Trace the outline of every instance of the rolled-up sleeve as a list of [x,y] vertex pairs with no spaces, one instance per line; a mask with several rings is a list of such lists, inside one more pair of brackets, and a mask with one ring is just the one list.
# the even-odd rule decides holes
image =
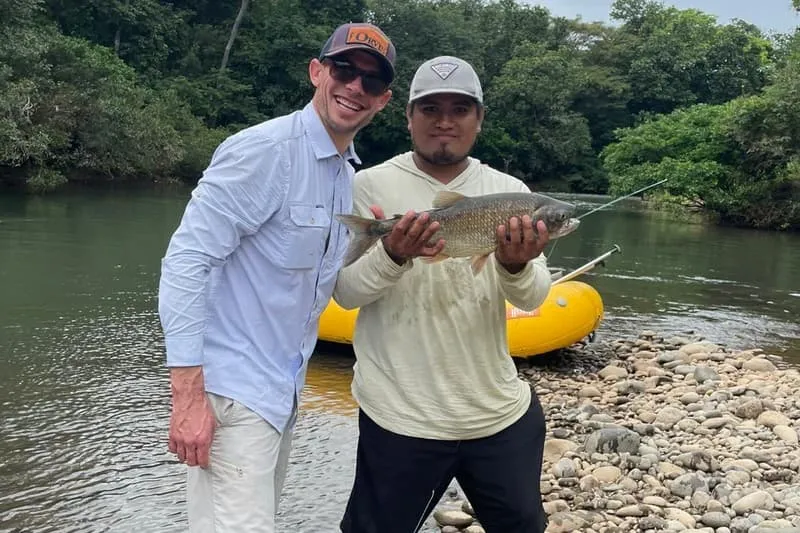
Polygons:
[[237,134],[224,141],[213,155],[212,160],[191,196],[179,225],[171,239],[161,266],[158,308],[165,339],[167,366],[197,366],[203,363],[203,343],[206,313],[206,301],[212,269],[221,266],[245,236],[255,233],[280,207],[286,193],[289,171],[288,162],[279,145],[258,135]]

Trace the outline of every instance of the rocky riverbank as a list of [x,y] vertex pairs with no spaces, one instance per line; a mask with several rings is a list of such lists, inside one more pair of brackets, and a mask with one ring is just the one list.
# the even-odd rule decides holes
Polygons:
[[[565,352],[562,357],[521,362],[519,375],[533,384],[545,409],[548,429],[541,486],[552,533],[572,531],[627,532],[691,531],[713,533],[800,533],[800,372],[783,364],[780,359],[757,350],[733,351],[708,341],[682,337],[664,338],[653,332],[644,332],[637,338],[593,345]],[[433,515],[442,533],[480,533],[484,531],[456,486],[442,500]]]

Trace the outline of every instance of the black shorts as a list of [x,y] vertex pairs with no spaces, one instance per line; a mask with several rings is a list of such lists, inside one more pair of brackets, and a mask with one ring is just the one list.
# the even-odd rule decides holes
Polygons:
[[542,505],[540,482],[545,434],[545,419],[541,405],[534,392],[529,409],[518,421],[495,435],[474,440],[444,441],[407,437],[387,431],[376,424],[363,411],[359,412],[359,434],[355,480],[340,527],[343,533],[416,533],[440,500],[453,478],[457,480],[474,509],[478,519],[487,533],[543,533],[547,525],[547,518]]

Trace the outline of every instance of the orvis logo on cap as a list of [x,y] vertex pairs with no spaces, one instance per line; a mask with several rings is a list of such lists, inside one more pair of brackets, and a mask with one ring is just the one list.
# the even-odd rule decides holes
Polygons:
[[440,63],[434,64],[430,67],[442,80],[446,80],[458,67],[457,64],[449,62],[444,62]]
[[346,39],[346,44],[363,44],[372,47],[386,57],[389,49],[389,43],[384,35],[372,28],[364,26],[357,26],[349,29]]

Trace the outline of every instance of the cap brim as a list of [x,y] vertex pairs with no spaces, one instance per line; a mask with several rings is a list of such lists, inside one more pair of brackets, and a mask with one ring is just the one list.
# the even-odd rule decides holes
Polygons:
[[475,95],[467,91],[457,89],[443,88],[438,88],[425,91],[420,93],[413,97],[409,99],[409,102],[413,102],[418,100],[427,96],[438,94],[457,94],[466,96],[470,98],[476,102],[482,104],[482,100],[475,97]]

